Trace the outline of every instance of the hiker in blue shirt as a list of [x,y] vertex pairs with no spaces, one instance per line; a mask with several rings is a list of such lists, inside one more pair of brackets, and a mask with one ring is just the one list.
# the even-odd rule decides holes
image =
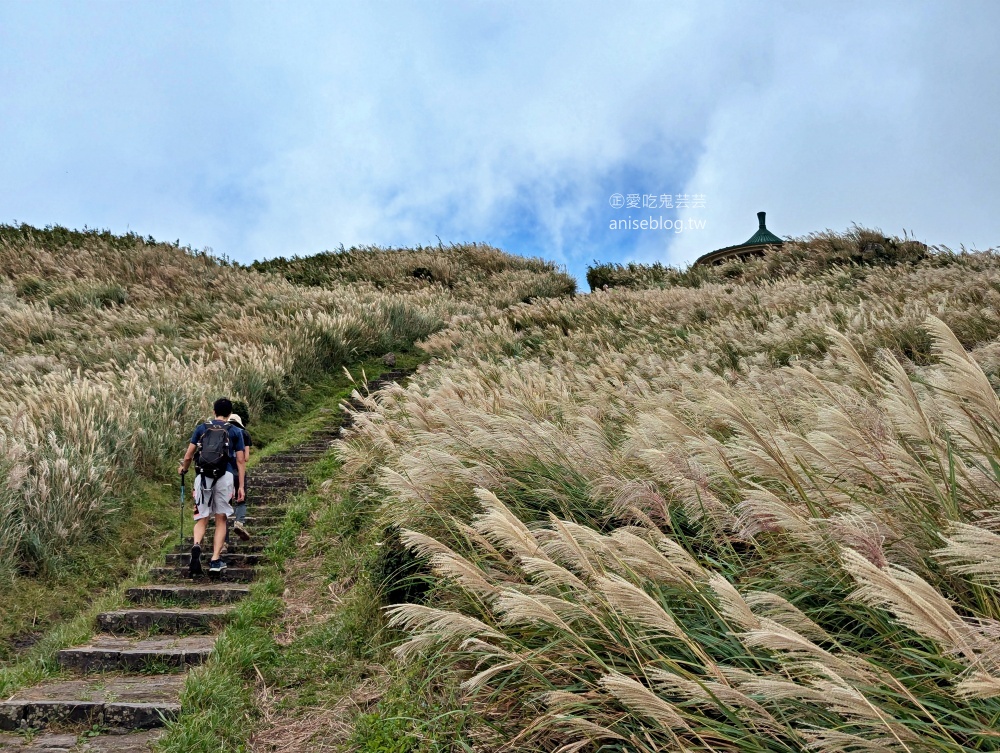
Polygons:
[[[214,420],[198,425],[193,433],[187,450],[179,468],[179,473],[185,474],[194,459],[197,473],[194,486],[195,512],[194,542],[191,551],[190,573],[193,577],[201,574],[201,544],[210,516],[215,515],[215,527],[212,556],[209,567],[210,574],[220,574],[227,566],[220,556],[225,541],[227,516],[233,515],[232,501],[235,496],[237,502],[244,500],[245,448],[242,430],[228,423],[228,417],[232,412],[232,402],[227,398],[220,398],[213,404]],[[235,485],[237,478],[240,482],[238,492]]]

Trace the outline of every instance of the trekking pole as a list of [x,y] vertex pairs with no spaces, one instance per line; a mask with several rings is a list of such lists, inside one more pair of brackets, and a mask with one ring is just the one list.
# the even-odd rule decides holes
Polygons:
[[185,480],[186,472],[182,472],[180,475],[180,515],[179,536],[180,548],[184,549],[183,529],[185,497]]

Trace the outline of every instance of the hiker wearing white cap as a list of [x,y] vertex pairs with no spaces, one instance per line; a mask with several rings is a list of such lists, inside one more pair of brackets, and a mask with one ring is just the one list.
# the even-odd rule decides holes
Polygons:
[[[241,500],[236,504],[234,512],[235,522],[232,527],[241,540],[245,541],[250,538],[250,534],[246,527],[246,502],[247,478],[244,473],[242,488],[244,493]],[[243,457],[244,465],[249,460],[252,438],[243,425],[243,419],[236,413],[229,415],[228,421],[242,432],[244,442]]]

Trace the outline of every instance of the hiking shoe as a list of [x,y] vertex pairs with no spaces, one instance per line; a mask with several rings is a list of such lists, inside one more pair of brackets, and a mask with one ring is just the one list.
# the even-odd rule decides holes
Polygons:
[[225,556],[228,552],[228,542],[224,542],[221,549],[220,554]]
[[201,553],[201,546],[198,544],[194,544],[191,549],[191,555],[189,567],[189,574],[192,578],[202,574]]
[[227,568],[226,564],[223,560],[219,559],[220,560],[211,560],[209,568],[209,573],[214,574],[218,574]]
[[237,535],[242,541],[246,541],[250,539],[250,534],[243,522],[239,521],[234,523],[233,528]]

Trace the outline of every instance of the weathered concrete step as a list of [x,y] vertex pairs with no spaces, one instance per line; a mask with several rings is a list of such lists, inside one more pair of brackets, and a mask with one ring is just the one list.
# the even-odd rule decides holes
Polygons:
[[[277,522],[282,520],[285,516],[285,511],[278,513],[263,515],[259,516],[255,515],[248,515],[246,519],[246,525],[248,528],[252,525],[272,525]],[[212,520],[207,524],[214,528],[216,521]],[[231,530],[232,524],[231,522],[227,525]]]
[[258,571],[255,567],[235,567],[231,566],[217,574],[210,574],[206,571],[200,576],[192,580],[187,567],[158,567],[150,569],[150,575],[154,581],[167,583],[181,581],[196,582],[242,583],[251,582],[256,579]]
[[[273,463],[262,464],[254,471],[266,473],[281,472],[305,475],[309,471],[309,466],[326,456],[335,446],[337,442],[324,442],[320,444],[303,446],[294,457],[284,458]],[[256,475],[251,475],[251,485]]]
[[291,452],[270,456],[251,468],[249,472],[251,479],[253,474],[262,471],[272,471],[276,468],[290,467],[302,470],[315,455],[326,452],[338,441],[338,437],[328,437],[317,440],[313,440],[298,446]]
[[[262,523],[261,525],[251,528],[248,521],[247,526],[252,538],[258,538],[263,535],[274,533],[279,529],[276,523]],[[212,538],[214,535],[214,525],[212,530],[202,539],[202,546],[203,550],[207,550],[211,548],[212,542]],[[234,538],[238,543],[238,538],[234,533],[230,537],[230,545],[232,545]],[[190,543],[187,548],[190,549]]]
[[336,440],[332,439],[302,445],[293,453],[282,455],[273,456],[263,461],[248,472],[249,478],[253,479],[255,474],[259,472],[265,473],[279,471],[286,468],[290,468],[297,472],[302,473],[318,456],[322,456],[334,445]]
[[[293,461],[283,461],[277,464],[261,467],[258,471],[263,474],[274,474],[307,476],[310,470],[310,466],[327,455],[332,447],[323,447],[309,448]],[[252,494],[255,490],[254,486],[256,475],[251,477],[249,488]]]
[[216,636],[176,636],[140,639],[125,638],[99,635],[89,644],[58,651],[58,661],[63,668],[85,673],[103,671],[140,671],[155,667],[181,668],[202,663],[209,656],[216,640]]
[[[239,541],[236,537],[231,537],[228,547],[228,554],[223,555],[228,563],[230,557],[236,554],[261,554],[267,545],[267,544],[254,534],[248,542]],[[187,542],[183,546],[175,545],[171,554],[185,554],[190,555],[191,543]],[[211,551],[207,546],[207,542],[203,542],[203,553],[202,557],[203,562],[207,556],[210,560]],[[252,534],[256,533],[251,531]]]
[[112,730],[110,734],[104,734],[94,737],[81,738],[78,734],[65,732],[35,734],[24,736],[0,732],[0,753],[150,753],[156,741],[165,731],[161,728],[118,734],[119,730]]
[[277,470],[272,472],[266,471],[258,471],[252,478],[250,490],[251,494],[256,490],[261,490],[266,486],[273,488],[282,488],[287,486],[304,485],[308,482],[307,474],[301,472],[283,473]]
[[256,493],[263,497],[265,492],[281,490],[288,492],[300,492],[305,490],[308,486],[308,479],[284,476],[276,476],[265,479],[261,479],[255,482],[255,488],[251,491],[251,495]]
[[272,462],[282,462],[287,460],[300,461],[307,458],[315,459],[327,453],[335,444],[339,439],[339,434],[322,440],[310,441],[298,446],[294,452],[272,456],[258,465],[251,468],[251,472],[261,468],[264,468]]
[[150,753],[155,743],[165,733],[161,727],[137,732],[125,732],[121,730],[109,729],[110,734],[102,734],[95,737],[84,737],[71,733],[45,733],[28,737],[3,733],[0,733],[0,753]]
[[294,451],[272,455],[250,469],[251,474],[256,471],[267,467],[273,464],[280,464],[286,462],[296,462],[300,463],[307,458],[313,458],[326,454],[339,439],[339,435],[309,441],[296,447]]
[[[231,550],[223,556],[227,564],[231,567],[237,566],[242,567],[255,567],[262,563],[265,559],[262,554],[256,553],[235,552]],[[165,562],[168,567],[187,567],[191,560],[190,550],[186,553],[173,553],[165,555]],[[203,550],[201,560],[206,571],[212,554]]]
[[[150,675],[87,679],[47,683],[18,692],[10,699],[0,703],[0,730],[39,729],[60,725],[98,725],[105,727],[124,729],[144,729],[161,726],[164,719],[175,719],[180,711],[180,694],[184,684],[184,675]],[[51,740],[44,750],[57,749],[63,745],[53,745]],[[71,745],[64,746],[71,749],[77,739],[74,734]]]
[[155,629],[165,633],[173,633],[211,631],[223,625],[231,614],[233,607],[229,606],[222,607],[180,608],[138,608],[118,610],[99,614],[97,618],[98,629],[106,633],[117,634]]
[[[277,526],[265,528],[255,528],[250,531],[250,541],[241,541],[234,536],[229,536],[229,552],[240,552],[246,554],[252,552],[261,552],[267,545],[269,537],[278,530]],[[211,532],[201,541],[201,553],[203,557],[212,554],[212,537]],[[194,542],[189,539],[181,547],[174,545],[174,551],[180,554],[191,553],[191,546]],[[224,560],[226,555],[221,555]]]
[[230,583],[199,583],[182,584],[159,584],[139,586],[127,590],[126,597],[132,604],[143,604],[159,601],[167,601],[177,603],[218,604],[230,604],[241,600],[249,594],[249,586]]
[[286,512],[282,511],[269,514],[249,515],[246,518],[246,526],[249,530],[253,526],[260,526],[273,525],[281,521],[285,518]]
[[281,500],[269,498],[254,498],[248,505],[247,511],[248,515],[256,516],[261,515],[284,515],[289,508],[288,500]]

